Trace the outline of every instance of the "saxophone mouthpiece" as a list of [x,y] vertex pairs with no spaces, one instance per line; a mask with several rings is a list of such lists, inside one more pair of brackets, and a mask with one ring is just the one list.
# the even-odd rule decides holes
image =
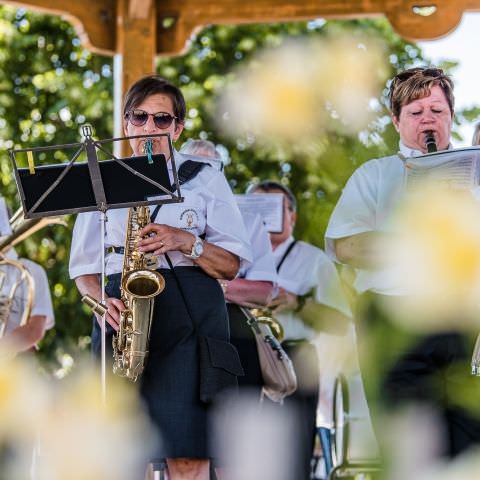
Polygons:
[[432,153],[437,152],[437,147],[435,138],[434,133],[433,131],[426,131],[425,134],[425,142],[426,148],[428,153]]

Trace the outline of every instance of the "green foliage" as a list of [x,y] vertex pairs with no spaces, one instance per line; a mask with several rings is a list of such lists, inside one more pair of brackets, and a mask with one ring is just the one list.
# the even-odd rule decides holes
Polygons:
[[[78,125],[87,121],[95,125],[98,137],[112,136],[112,59],[95,56],[81,46],[72,26],[56,17],[28,13],[24,10],[0,7],[0,156],[2,193],[12,207],[19,207],[13,175],[6,148],[32,147],[79,141]],[[43,265],[47,271],[53,299],[56,318],[56,327],[48,332],[41,345],[40,353],[47,359],[57,364],[63,351],[74,351],[78,348],[85,348],[83,337],[89,334],[91,327],[86,310],[80,305],[78,292],[68,276],[68,262],[73,218],[68,218],[68,228],[59,226],[48,227],[29,238],[17,248],[20,255],[25,256]],[[46,155],[35,159],[36,163],[52,162]]]
[[[204,138],[225,145],[230,153],[231,162],[225,170],[234,190],[241,193],[250,181],[269,178],[278,179],[290,186],[299,199],[299,218],[297,226],[297,236],[320,246],[329,216],[344,184],[354,169],[368,159],[390,153],[397,149],[397,136],[389,120],[385,89],[378,92],[378,118],[359,136],[346,136],[332,129],[310,144],[288,150],[263,146],[252,136],[232,140],[221,135],[214,125],[214,118],[222,113],[216,110],[215,97],[236,75],[234,66],[250,66],[254,54],[264,47],[279,47],[290,37],[315,37],[346,32],[352,37],[374,36],[379,38],[392,75],[401,69],[423,62],[422,52],[418,47],[401,39],[384,19],[370,20],[332,21],[317,20],[308,22],[207,27],[193,39],[188,53],[180,57],[159,59],[157,71],[180,86],[185,94],[188,106],[186,128],[182,138]],[[86,121],[94,125],[98,139],[112,135],[113,87],[111,59],[94,55],[82,47],[71,26],[58,18],[29,13],[21,9],[0,7],[0,176],[3,194],[12,206],[19,206],[6,148],[79,142],[78,126]],[[63,353],[75,354],[76,350],[87,348],[90,328],[90,315],[80,303],[78,292],[68,276],[68,260],[73,219],[69,218],[69,227],[49,227],[24,242],[19,248],[20,253],[43,265],[47,270],[52,291],[57,324],[42,341],[40,352],[47,362],[60,363]],[[479,108],[464,113],[464,119],[472,120],[480,114]],[[39,163],[52,160],[45,157],[35,159]]]

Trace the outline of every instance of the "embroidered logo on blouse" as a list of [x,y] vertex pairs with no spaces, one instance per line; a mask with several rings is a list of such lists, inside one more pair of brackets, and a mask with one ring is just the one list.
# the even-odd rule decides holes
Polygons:
[[180,220],[182,224],[181,228],[188,230],[193,230],[197,228],[199,219],[196,211],[192,209],[187,209],[182,212],[180,216]]

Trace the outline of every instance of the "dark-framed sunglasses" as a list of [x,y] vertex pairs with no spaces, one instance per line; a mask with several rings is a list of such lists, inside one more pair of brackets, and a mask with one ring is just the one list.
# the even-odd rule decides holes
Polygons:
[[132,109],[125,114],[125,117],[132,125],[140,127],[146,124],[149,116],[152,116],[155,126],[159,129],[167,129],[177,117],[165,112],[159,112],[152,114],[140,109]]
[[432,77],[436,78],[441,77],[446,77],[445,73],[441,68],[423,67],[414,67],[399,73],[392,79],[392,84],[396,84],[401,83],[408,79],[416,74],[421,72],[423,75]]

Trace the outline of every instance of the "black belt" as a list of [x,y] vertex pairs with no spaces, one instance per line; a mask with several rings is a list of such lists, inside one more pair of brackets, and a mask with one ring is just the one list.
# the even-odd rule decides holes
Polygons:
[[114,253],[123,255],[125,252],[125,247],[111,246],[105,249],[105,253],[107,254]]

